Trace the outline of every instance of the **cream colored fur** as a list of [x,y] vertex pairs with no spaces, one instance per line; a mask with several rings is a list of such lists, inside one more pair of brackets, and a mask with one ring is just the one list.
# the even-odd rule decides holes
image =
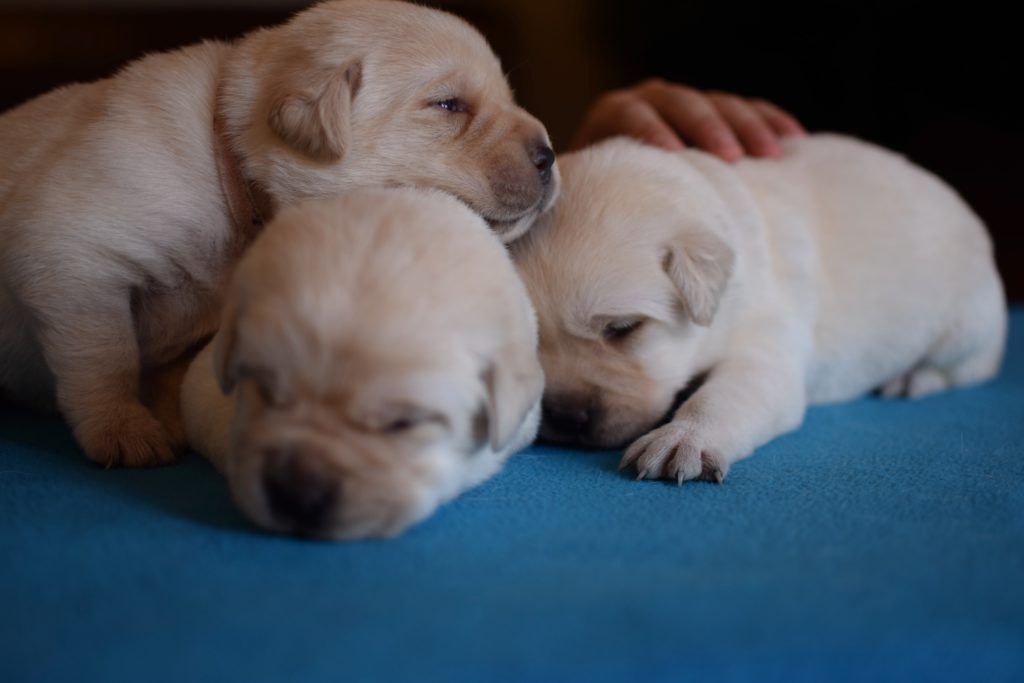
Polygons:
[[361,186],[425,186],[451,192],[487,220],[504,239],[516,238],[557,193],[557,171],[543,169],[549,143],[542,125],[515,104],[498,62],[483,38],[464,22],[448,14],[410,4],[380,0],[333,0],[304,11],[285,25],[252,33],[234,44],[210,42],[140,59],[109,79],[57,89],[0,116],[0,392],[23,402],[60,408],[87,456],[101,464],[139,466],[169,462],[181,444],[180,425],[159,421],[139,402],[140,374],[156,372],[215,331],[226,277],[251,236],[236,231],[216,167],[214,117],[222,119],[228,145],[247,180],[262,190],[275,208]]
[[442,193],[400,189],[355,191],[332,200],[304,202],[283,211],[253,244],[240,263],[228,291],[222,328],[189,368],[182,389],[182,410],[190,444],[226,474],[239,507],[257,524],[274,531],[338,539],[394,535],[429,515],[437,506],[496,473],[509,454],[529,444],[536,433],[544,377],[536,356],[537,328],[530,301],[504,249],[482,220],[454,199]]
[[[878,388],[887,396],[916,396],[985,380],[998,372],[1006,330],[1005,302],[984,226],[959,197],[938,179],[896,155],[862,142],[828,134],[787,141],[780,160],[745,160],[730,166],[699,150],[672,154],[619,139],[560,159],[564,186],[559,204],[513,249],[517,264],[537,308],[547,388],[542,435],[606,448],[631,443],[621,464],[636,467],[640,477],[722,480],[730,465],[775,436],[798,427],[808,404],[844,401]],[[700,376],[704,383],[673,413],[677,394]]]

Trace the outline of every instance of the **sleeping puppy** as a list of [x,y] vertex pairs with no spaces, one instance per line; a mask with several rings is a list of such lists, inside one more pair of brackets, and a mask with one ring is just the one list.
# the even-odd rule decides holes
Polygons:
[[544,127],[515,104],[496,57],[478,32],[451,15],[411,4],[378,0],[337,0],[312,7],[281,27],[256,32],[233,44],[210,42],[140,59],[109,79],[57,89],[0,117],[0,394],[40,406],[59,407],[88,457],[104,465],[144,466],[169,462],[183,439],[174,411],[153,413],[142,405],[140,376],[160,375],[163,367],[215,331],[225,281],[238,255],[279,207],[361,186],[425,186],[450,192],[482,216],[504,240],[515,239],[556,196],[558,177]]
[[189,368],[182,389],[182,410],[190,444],[226,474],[236,501],[251,520],[272,531],[335,539],[394,535],[430,514],[437,506],[496,473],[508,455],[532,442],[539,418],[543,376],[536,354],[537,328],[529,298],[504,249],[480,218],[446,194],[406,189],[356,191],[334,199],[304,202],[282,211],[244,255],[229,286],[222,328]]
[[[697,150],[671,154],[620,139],[562,158],[563,191],[557,206],[513,249],[518,268],[538,309],[541,360],[547,377],[542,436],[604,448],[630,444],[621,465],[636,468],[639,478],[722,480],[731,465],[773,437],[800,426],[807,404],[846,401],[879,387],[885,396],[917,396],[985,380],[997,373],[1004,345],[1007,313],[986,229],[959,197],[938,179],[887,151],[843,137],[822,135],[788,141],[781,160],[745,160],[731,166]],[[676,411],[677,395],[691,393]]]

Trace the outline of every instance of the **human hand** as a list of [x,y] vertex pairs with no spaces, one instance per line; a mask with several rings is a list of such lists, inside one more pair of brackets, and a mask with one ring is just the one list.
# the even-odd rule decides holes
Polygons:
[[747,154],[764,157],[778,156],[781,152],[779,141],[782,137],[806,135],[805,130],[795,118],[778,107],[764,100],[745,98],[723,92],[705,92],[659,79],[648,79],[632,87],[608,92],[597,100],[588,111],[573,141],[573,148],[578,149],[615,135],[627,135],[671,151],[694,146],[713,153],[727,161],[735,161]]

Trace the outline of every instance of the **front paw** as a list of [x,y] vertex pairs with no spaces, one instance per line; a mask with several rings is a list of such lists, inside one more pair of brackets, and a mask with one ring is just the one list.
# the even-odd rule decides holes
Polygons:
[[121,466],[128,467],[150,467],[170,464],[176,459],[175,446],[162,426],[142,404],[128,404],[82,421],[74,430],[76,438],[90,460],[108,468]]
[[635,467],[637,471],[637,479],[673,479],[680,485],[687,480],[700,480],[722,483],[728,470],[728,462],[720,450],[703,438],[694,427],[684,421],[675,421],[652,431],[636,440],[627,450],[620,463],[619,470]]

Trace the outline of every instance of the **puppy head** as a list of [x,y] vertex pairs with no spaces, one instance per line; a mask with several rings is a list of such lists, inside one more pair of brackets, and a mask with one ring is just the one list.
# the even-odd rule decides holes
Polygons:
[[242,46],[234,64],[234,77],[227,79],[221,105],[234,114],[247,171],[267,188],[280,207],[301,198],[327,196],[358,186],[410,186],[441,189],[456,196],[485,219],[504,242],[517,238],[554,201],[560,181],[545,127],[516,104],[497,59],[479,32],[452,15],[407,3],[384,0],[334,0],[302,12],[285,26],[252,35]]
[[301,203],[282,212],[250,247],[233,277],[222,326],[215,347],[215,368],[224,391],[237,391],[237,405],[226,471],[234,496],[248,516],[266,529],[318,537],[345,539],[396,534],[429,514],[440,504],[496,472],[509,452],[530,442],[536,430],[543,376],[536,356],[536,324],[528,298],[504,250],[479,218],[447,194],[398,189],[357,191],[330,201]]
[[734,255],[726,211],[709,184],[680,157],[625,141],[614,141],[561,159],[564,185],[560,201],[513,249],[513,257],[537,309],[540,328],[540,356],[547,382],[541,435],[549,439],[600,447],[618,447],[650,429],[670,412],[677,394],[710,363],[709,332],[733,271]]

